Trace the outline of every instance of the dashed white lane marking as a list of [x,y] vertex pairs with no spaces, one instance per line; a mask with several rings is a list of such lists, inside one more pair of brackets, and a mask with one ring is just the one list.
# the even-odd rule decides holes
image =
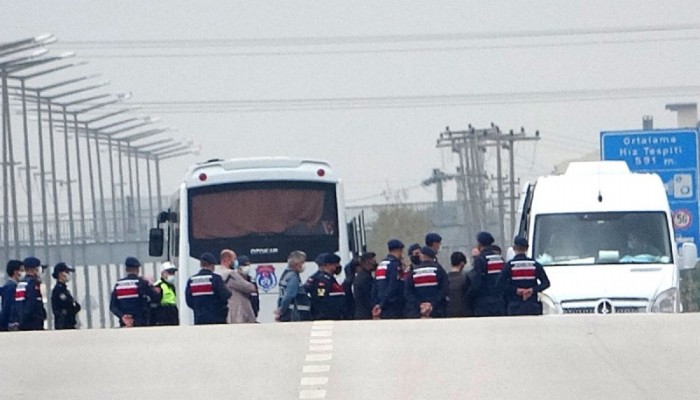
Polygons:
[[303,366],[303,373],[318,373],[329,372],[330,370],[330,365],[327,365],[319,364],[317,365],[307,365]]
[[326,385],[328,382],[328,377],[323,376],[320,376],[316,377],[302,377],[301,380],[301,385],[304,386],[313,386]]
[[327,345],[310,345],[309,347],[309,351],[332,351],[333,349],[333,345],[331,344]]
[[317,364],[325,361],[327,362],[332,360],[333,343],[332,337],[333,331],[333,321],[315,321],[312,325],[310,334],[309,345],[309,352],[305,357],[305,361],[313,364],[304,365],[302,372],[306,376],[302,376],[300,383],[299,399],[322,399],[326,398],[327,390],[323,388],[328,385],[329,379],[327,375],[330,371],[330,364]]
[[302,399],[321,399],[325,398],[326,394],[326,390],[300,390],[299,398]]
[[305,358],[306,361],[309,362],[326,361],[330,361],[332,358],[332,354],[328,353],[324,353],[320,354],[307,354]]

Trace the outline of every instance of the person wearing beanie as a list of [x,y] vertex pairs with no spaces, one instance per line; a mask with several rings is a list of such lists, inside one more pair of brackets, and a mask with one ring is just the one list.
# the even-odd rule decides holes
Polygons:
[[25,274],[24,266],[20,260],[9,260],[6,266],[7,283],[0,289],[0,293],[2,294],[2,301],[0,311],[0,331],[8,331],[12,310],[14,303],[15,294],[18,283],[24,278]]
[[77,303],[68,289],[66,283],[71,280],[71,274],[75,270],[62,262],[54,266],[52,277],[57,281],[52,291],[51,298],[51,304],[54,317],[54,329],[58,330],[69,329],[77,329],[77,313],[81,310],[81,306]]
[[404,295],[404,273],[402,264],[404,245],[399,239],[392,239],[387,242],[388,254],[379,264],[376,270],[375,277],[375,287],[373,299],[374,305],[372,309],[372,317],[375,319],[399,319],[403,317],[405,304]]
[[498,278],[505,263],[502,257],[493,248],[494,240],[493,236],[488,232],[480,232],[477,236],[477,247],[481,254],[475,259],[472,273],[470,277],[471,283],[469,290],[469,296],[473,306],[474,315],[478,317],[485,316],[501,316],[505,315],[505,302],[502,288],[497,286]]
[[515,253],[514,258],[506,263],[499,277],[498,285],[505,293],[506,299],[507,315],[511,316],[528,315],[541,315],[543,311],[542,305],[538,298],[537,294],[545,290],[550,286],[550,282],[543,267],[533,259],[527,257],[528,243],[527,239],[523,236],[515,236],[513,244],[513,249]]
[[405,294],[407,309],[407,317],[412,318],[444,318],[447,314],[447,298],[449,290],[449,282],[445,270],[435,261],[436,255],[435,251],[430,247],[425,246],[421,250],[421,263],[412,271],[407,276],[405,284]]
[[120,327],[143,327],[151,325],[151,305],[161,302],[162,295],[160,288],[156,288],[149,282],[139,276],[141,266],[141,262],[136,257],[127,257],[124,263],[126,273],[125,277],[117,281],[112,292],[110,303],[110,311],[119,319]]

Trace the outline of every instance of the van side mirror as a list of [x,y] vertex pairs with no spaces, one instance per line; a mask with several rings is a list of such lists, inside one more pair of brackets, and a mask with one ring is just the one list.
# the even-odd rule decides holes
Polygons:
[[159,224],[167,222],[169,219],[169,215],[170,213],[166,211],[163,211],[159,213],[157,217],[157,223]]
[[164,241],[164,230],[161,228],[151,228],[149,232],[149,256],[154,257],[160,257],[163,255]]
[[697,246],[693,243],[686,243],[681,244],[680,254],[681,262],[679,268],[681,270],[689,270],[695,268],[698,258],[697,250]]

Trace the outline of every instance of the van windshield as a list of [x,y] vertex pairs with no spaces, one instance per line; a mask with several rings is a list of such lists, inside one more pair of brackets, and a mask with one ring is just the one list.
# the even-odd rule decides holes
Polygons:
[[534,227],[533,253],[538,262],[545,266],[562,265],[617,264],[630,263],[640,264],[659,263],[672,263],[672,246],[665,212],[606,212],[604,213],[574,213],[537,215]]

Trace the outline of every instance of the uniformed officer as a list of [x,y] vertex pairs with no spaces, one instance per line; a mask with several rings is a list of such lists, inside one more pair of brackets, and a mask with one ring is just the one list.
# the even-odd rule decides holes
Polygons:
[[155,305],[152,316],[152,324],[156,326],[179,325],[179,317],[177,305],[176,285],[177,283],[177,267],[168,261],[161,264],[161,278],[156,282],[154,286],[160,289],[162,296],[160,302]]
[[110,311],[118,318],[121,327],[141,327],[150,325],[150,318],[151,304],[160,302],[162,296],[159,289],[157,289],[149,282],[139,276],[141,264],[137,258],[133,257],[127,257],[124,264],[127,276],[117,281],[111,295],[110,306]]
[[412,318],[441,318],[446,317],[447,299],[449,288],[449,283],[446,272],[436,261],[436,252],[431,248],[426,246],[421,249],[421,263],[412,271],[407,276],[405,284],[405,295],[407,306],[407,317]]
[[21,260],[9,260],[6,266],[7,282],[2,288],[2,301],[0,311],[0,331],[8,331],[8,327],[10,320],[14,303],[15,294],[18,283],[23,279],[26,273]]
[[217,262],[215,256],[211,253],[205,252],[200,257],[200,271],[189,279],[186,286],[186,304],[194,311],[194,321],[195,325],[213,324],[225,324],[228,311],[227,303],[232,294],[230,290],[226,287],[220,275],[213,273]]
[[473,272],[470,277],[471,283],[469,290],[470,296],[473,302],[474,315],[478,317],[483,316],[501,316],[505,315],[505,303],[503,289],[497,286],[497,282],[502,269],[504,265],[504,261],[500,254],[494,251],[494,237],[488,232],[480,232],[477,236],[477,247],[481,254],[475,259]]
[[77,321],[76,317],[81,307],[75,300],[68,289],[66,283],[71,280],[71,274],[75,270],[64,263],[60,262],[54,266],[52,276],[57,282],[52,291],[51,300],[51,304],[54,317],[54,329],[58,330],[65,329],[76,329]]
[[526,238],[522,236],[516,236],[513,243],[514,258],[506,263],[500,275],[498,284],[504,291],[506,296],[507,314],[512,316],[523,315],[542,315],[542,304],[539,302],[537,294],[545,290],[550,286],[550,282],[543,267],[537,262],[526,255],[529,246]]
[[404,245],[399,239],[390,239],[387,244],[389,253],[384,260],[379,263],[375,275],[374,306],[372,310],[372,314],[373,318],[389,319],[398,319],[403,317],[405,301],[404,298],[404,274],[402,261]]
[[251,275],[251,262],[248,256],[242,255],[238,257],[239,266],[238,271],[248,282],[252,283],[255,287],[255,291],[251,293],[249,297],[254,314],[256,318],[258,317],[260,306],[259,294],[258,287],[256,282]]
[[310,277],[305,286],[311,296],[312,312],[312,318],[315,320],[341,320],[345,318],[347,308],[344,288],[337,281],[334,275],[339,274],[341,270],[340,261],[342,260],[336,254],[328,253],[320,260],[322,264],[317,272]]
[[39,273],[41,267],[41,263],[39,259],[35,257],[26,257],[22,263],[25,267],[26,275],[18,284],[15,292],[14,303],[12,307],[10,321],[8,330],[21,330],[25,331],[34,330],[44,330],[44,322],[47,316],[43,301],[41,290],[41,279]]

